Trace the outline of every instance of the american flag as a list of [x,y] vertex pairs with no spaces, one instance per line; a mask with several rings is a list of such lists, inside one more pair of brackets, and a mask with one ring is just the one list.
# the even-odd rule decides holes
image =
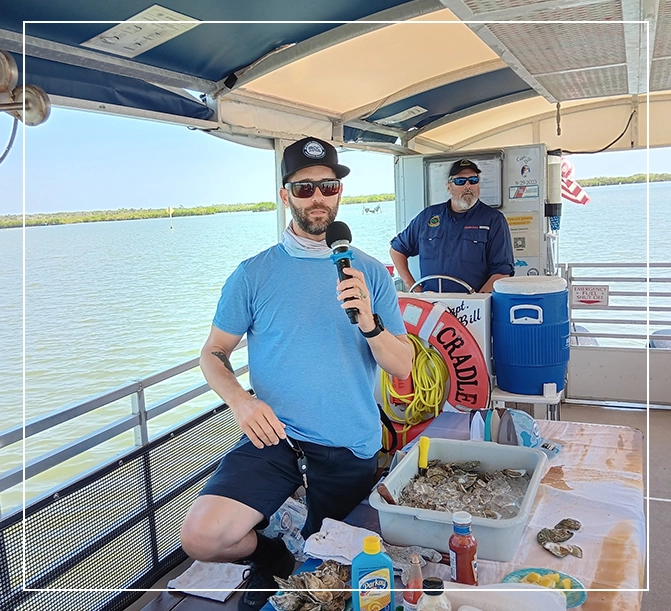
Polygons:
[[565,157],[561,157],[561,193],[562,197],[576,204],[585,204],[590,203],[591,199],[578,183],[574,179],[573,181],[574,170],[573,164]]

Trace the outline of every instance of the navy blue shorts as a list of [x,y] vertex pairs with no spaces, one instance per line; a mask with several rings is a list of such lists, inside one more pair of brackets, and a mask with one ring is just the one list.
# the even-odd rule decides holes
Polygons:
[[[205,495],[209,494],[231,498],[259,511],[266,518],[256,528],[264,529],[272,515],[304,482],[298,470],[296,454],[286,441],[259,450],[244,435],[238,444],[225,455],[217,469],[206,484],[200,494]],[[323,519],[327,517],[338,520],[344,519],[354,507],[371,492],[377,467],[377,457],[362,459],[355,456],[349,449],[329,447],[301,441],[300,445],[308,460],[306,500],[308,511],[307,521],[302,531],[304,538],[320,530]]]

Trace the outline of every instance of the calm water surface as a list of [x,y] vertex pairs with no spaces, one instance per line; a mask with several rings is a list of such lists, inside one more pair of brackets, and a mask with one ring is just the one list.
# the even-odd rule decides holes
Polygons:
[[[0,429],[21,424],[23,418],[22,345],[22,319],[25,306],[25,416],[27,421],[83,399],[197,356],[208,333],[222,283],[239,262],[276,242],[275,213],[240,212],[210,216],[174,218],[172,230],[168,219],[156,219],[41,227],[0,231],[0,400],[4,417]],[[626,185],[587,189],[593,200],[586,207],[565,203],[561,223],[559,261],[598,262],[645,261],[648,244],[646,238],[647,206],[645,185]],[[352,228],[353,244],[387,263],[389,241],[395,233],[394,203],[382,203],[382,213],[362,215],[362,205],[343,206],[338,217]],[[76,439],[92,428],[110,424],[131,412],[129,399],[94,413],[83,426],[76,421],[27,441],[27,460]],[[670,262],[671,183],[650,184],[650,261]],[[131,432],[104,446],[31,482],[29,497],[49,489],[57,478],[78,473],[134,444]],[[22,464],[21,443],[0,449],[0,472]],[[20,502],[20,489],[0,494],[0,512]],[[169,385],[146,393],[148,404],[177,390]],[[25,304],[22,298],[22,254],[25,234]],[[152,421],[154,435],[167,424],[165,418]],[[171,420],[187,418],[188,408],[170,416]],[[200,373],[195,371],[187,383],[201,383]],[[213,400],[211,396],[194,403],[193,410]]]

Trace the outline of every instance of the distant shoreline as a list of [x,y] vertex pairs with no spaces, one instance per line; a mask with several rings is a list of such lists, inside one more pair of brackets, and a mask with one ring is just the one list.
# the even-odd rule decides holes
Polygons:
[[[171,215],[169,209],[131,209],[122,208],[117,210],[45,213],[26,215],[25,226],[44,226],[107,221],[151,219],[156,218],[167,218]],[[197,216],[244,211],[259,212],[271,211],[276,209],[276,202],[262,202],[258,203],[227,205],[223,204],[206,206],[172,208],[172,217],[187,216]],[[395,197],[393,193],[362,196],[346,196],[342,198],[341,205],[347,205],[393,201]],[[0,215],[0,229],[23,227],[23,215]]]
[[[635,174],[635,175],[624,177],[599,177],[584,179],[575,179],[582,187],[607,186],[612,185],[628,184],[645,183],[647,178],[646,174]],[[651,173],[649,176],[649,182],[664,182],[671,181],[671,173]]]
[[[25,226],[41,226],[125,220],[134,220],[169,217],[169,209],[145,209],[121,208],[116,210],[69,212],[43,213],[26,215]],[[260,212],[276,210],[276,202],[261,202],[259,203],[233,204],[221,204],[205,206],[173,208],[172,217],[185,216],[196,216],[245,211]],[[646,174],[637,174],[626,177],[599,177],[576,180],[583,187],[610,186],[614,185],[646,183]],[[393,193],[362,196],[344,196],[340,204],[344,205],[374,203],[392,201],[396,198]],[[23,215],[0,215],[0,229],[23,227]],[[671,173],[650,173],[649,178],[650,182],[664,182],[671,181]]]

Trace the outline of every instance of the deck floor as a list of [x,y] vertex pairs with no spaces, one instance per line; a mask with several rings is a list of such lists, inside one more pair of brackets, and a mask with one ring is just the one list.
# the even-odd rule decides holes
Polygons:
[[[562,409],[562,420],[626,426],[641,429],[649,443],[649,456],[644,456],[645,472],[644,477],[649,477],[646,488],[649,499],[649,578],[650,590],[643,593],[641,611],[667,611],[671,608],[668,579],[671,572],[671,473],[671,410],[650,410],[648,428],[648,416],[645,410],[627,409],[613,409],[590,406],[563,404]],[[148,592],[126,611],[217,611],[237,609],[238,592],[226,604],[198,597],[172,592],[162,592],[157,597],[156,592]],[[154,585],[156,589],[165,588],[168,581],[187,569],[191,561],[186,561]]]

